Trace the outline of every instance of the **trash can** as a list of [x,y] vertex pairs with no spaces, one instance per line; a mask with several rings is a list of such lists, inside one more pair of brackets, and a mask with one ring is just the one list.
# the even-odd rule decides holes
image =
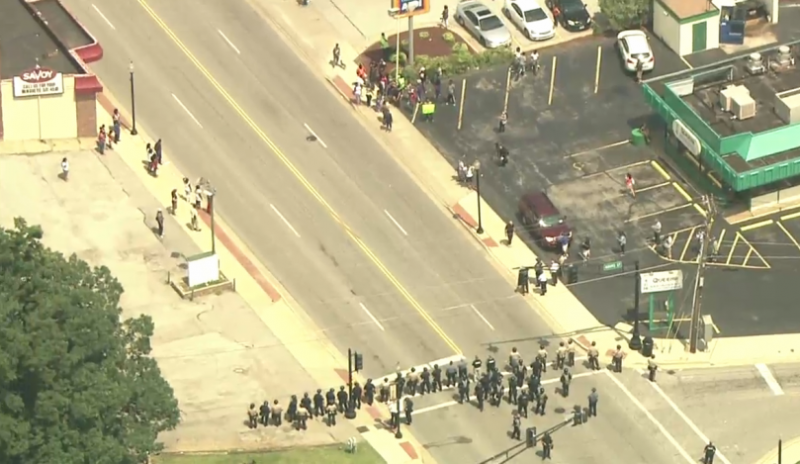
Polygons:
[[570,264],[566,266],[566,270],[565,274],[566,278],[566,284],[574,284],[578,283],[578,268],[575,264]]
[[648,335],[643,338],[642,343],[642,347],[641,352],[642,356],[648,358],[653,355],[654,347],[654,341],[652,337]]
[[630,142],[635,146],[646,146],[646,139],[645,134],[638,128],[636,128],[631,131],[631,137]]
[[529,447],[534,447],[536,444],[536,438],[537,432],[536,427],[528,427],[526,430],[526,446]]

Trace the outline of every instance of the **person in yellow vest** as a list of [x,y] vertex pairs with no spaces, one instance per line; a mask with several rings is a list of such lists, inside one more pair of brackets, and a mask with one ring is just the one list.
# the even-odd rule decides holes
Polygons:
[[434,118],[435,110],[435,102],[429,99],[425,101],[422,105],[422,113],[424,120],[428,122],[432,122]]

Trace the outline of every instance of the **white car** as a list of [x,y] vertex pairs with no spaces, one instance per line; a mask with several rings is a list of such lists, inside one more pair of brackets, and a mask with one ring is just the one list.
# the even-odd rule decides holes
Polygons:
[[503,8],[504,13],[530,40],[539,41],[553,38],[555,34],[554,26],[554,22],[536,0],[505,0],[505,4]]
[[654,70],[655,60],[647,35],[642,30],[627,30],[619,33],[617,37],[617,47],[620,53],[625,69],[630,72],[636,72],[637,61],[642,61],[642,68],[645,72]]

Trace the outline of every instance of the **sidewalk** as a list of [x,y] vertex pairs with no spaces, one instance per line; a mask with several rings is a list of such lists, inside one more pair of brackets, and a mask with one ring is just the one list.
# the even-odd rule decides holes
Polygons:
[[[800,464],[800,437],[782,443],[781,464]],[[758,461],[756,464],[778,464],[778,447],[771,451]]]
[[[347,360],[329,341],[286,291],[271,283],[278,281],[252,257],[253,255],[239,239],[232,234],[222,218],[216,217],[217,252],[221,267],[227,277],[236,281],[236,291],[314,380],[319,386],[342,385],[347,377]],[[412,462],[435,463],[429,454],[410,434],[404,431],[404,440],[396,440],[392,434],[380,430],[389,417],[388,408],[384,405],[377,404],[373,407],[364,407],[359,415],[352,422],[365,440],[378,451],[388,464],[402,464]],[[182,175],[174,164],[170,163],[169,153],[164,153],[164,165],[160,168],[158,177],[150,176],[143,167],[147,142],[155,139],[146,135],[145,131],[138,127],[139,135],[135,137],[126,133],[121,144],[115,146],[113,151],[108,151],[106,156],[119,156],[130,168],[153,195],[163,202],[165,208],[169,205],[170,193],[175,188],[182,192]],[[190,217],[188,208],[178,209],[177,221],[185,229],[195,243],[203,249],[210,248],[210,219],[206,213],[199,214],[205,223],[201,231],[189,230]],[[122,108],[105,95],[101,95],[98,104],[98,125],[111,121],[111,113],[115,107]]]

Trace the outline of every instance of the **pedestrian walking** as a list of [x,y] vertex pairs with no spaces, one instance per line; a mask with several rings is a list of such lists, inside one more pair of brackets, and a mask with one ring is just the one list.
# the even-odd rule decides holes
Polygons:
[[112,119],[113,129],[113,139],[114,143],[119,143],[121,134],[121,116],[119,111],[116,107],[113,111]]
[[63,157],[61,163],[61,174],[62,178],[64,181],[68,181],[69,177],[69,163],[67,157]]
[[250,405],[247,412],[248,416],[248,425],[250,429],[256,429],[258,424],[258,411],[254,403],[250,403]]
[[621,345],[617,345],[612,357],[614,370],[615,372],[620,373],[622,372],[622,364],[625,357],[626,357],[626,353],[622,349]]
[[362,96],[363,86],[361,82],[357,82],[354,84],[353,91],[353,100],[356,105],[361,105],[362,101]]
[[643,74],[643,62],[641,59],[637,59],[636,64],[635,71],[636,69],[636,80],[637,84],[642,82]]
[[170,214],[175,215],[177,210],[178,204],[178,193],[177,189],[173,189],[171,192],[171,205]]
[[714,459],[716,451],[716,448],[710,440],[708,444],[704,447],[703,464],[713,464]]
[[508,116],[506,111],[503,111],[500,116],[499,118],[498,129],[498,133],[504,133],[506,129],[507,121],[508,123]]
[[157,224],[157,228],[158,234],[160,238],[163,238],[164,234],[164,217],[161,209],[160,207],[157,211],[155,219],[156,219]]
[[540,295],[542,296],[546,295],[547,291],[548,280],[547,276],[543,273],[542,273],[538,276],[537,280],[540,290]]
[[325,409],[326,409],[327,425],[331,427],[336,425],[336,416],[338,411],[335,404],[328,404]]
[[107,136],[105,126],[101,125],[98,133],[97,142],[97,149],[100,154],[104,155],[107,143]]
[[335,67],[339,67],[341,64],[341,51],[339,43],[336,43],[332,51],[332,66]]
[[557,285],[560,275],[561,270],[560,265],[556,260],[552,260],[550,266],[551,281],[553,286]]
[[599,351],[596,347],[596,342],[593,341],[587,353],[588,357],[589,364],[589,368],[593,370],[600,370],[599,359]]
[[441,25],[444,29],[448,29],[449,23],[449,9],[447,5],[445,5],[442,12],[440,20],[441,20]]
[[513,411],[512,416],[512,428],[511,437],[512,439],[521,440],[521,421],[520,416],[518,411]]
[[447,90],[447,95],[446,104],[449,105],[453,105],[453,107],[456,103],[455,96],[455,86],[454,82],[451,78],[448,83]]
[[661,241],[662,226],[661,221],[657,219],[655,223],[654,223],[652,227],[653,235],[653,241],[655,246],[659,245]]
[[584,261],[588,261],[590,259],[591,253],[591,245],[590,238],[588,237],[587,236],[581,246],[581,256]]
[[553,441],[551,436],[549,432],[545,432],[542,438],[542,460],[547,459],[551,459],[551,451],[554,447]]
[[663,250],[664,254],[668,259],[672,259],[673,257],[672,252],[672,248],[674,244],[674,238],[671,236],[667,236],[664,240],[662,246],[663,244]]
[[634,199],[636,198],[635,181],[635,180],[630,173],[626,173],[625,180],[625,182],[626,188],[631,195]]
[[592,388],[589,396],[588,397],[588,416],[597,417],[597,405],[599,398],[596,388]]
[[620,254],[624,256],[627,243],[627,237],[624,231],[620,231],[617,238],[620,251]]
[[655,355],[651,355],[648,361],[647,370],[648,368],[648,377],[649,381],[655,383],[656,379],[656,373],[658,369],[658,366],[655,360]]
[[507,166],[509,159],[509,150],[503,145],[499,142],[495,143],[496,152],[498,157],[498,161],[501,167]]
[[533,50],[530,54],[528,58],[528,65],[530,70],[535,77],[538,73],[540,67],[538,50]]
[[505,245],[510,246],[513,240],[515,228],[513,221],[508,221],[505,227],[505,233],[507,240]]

